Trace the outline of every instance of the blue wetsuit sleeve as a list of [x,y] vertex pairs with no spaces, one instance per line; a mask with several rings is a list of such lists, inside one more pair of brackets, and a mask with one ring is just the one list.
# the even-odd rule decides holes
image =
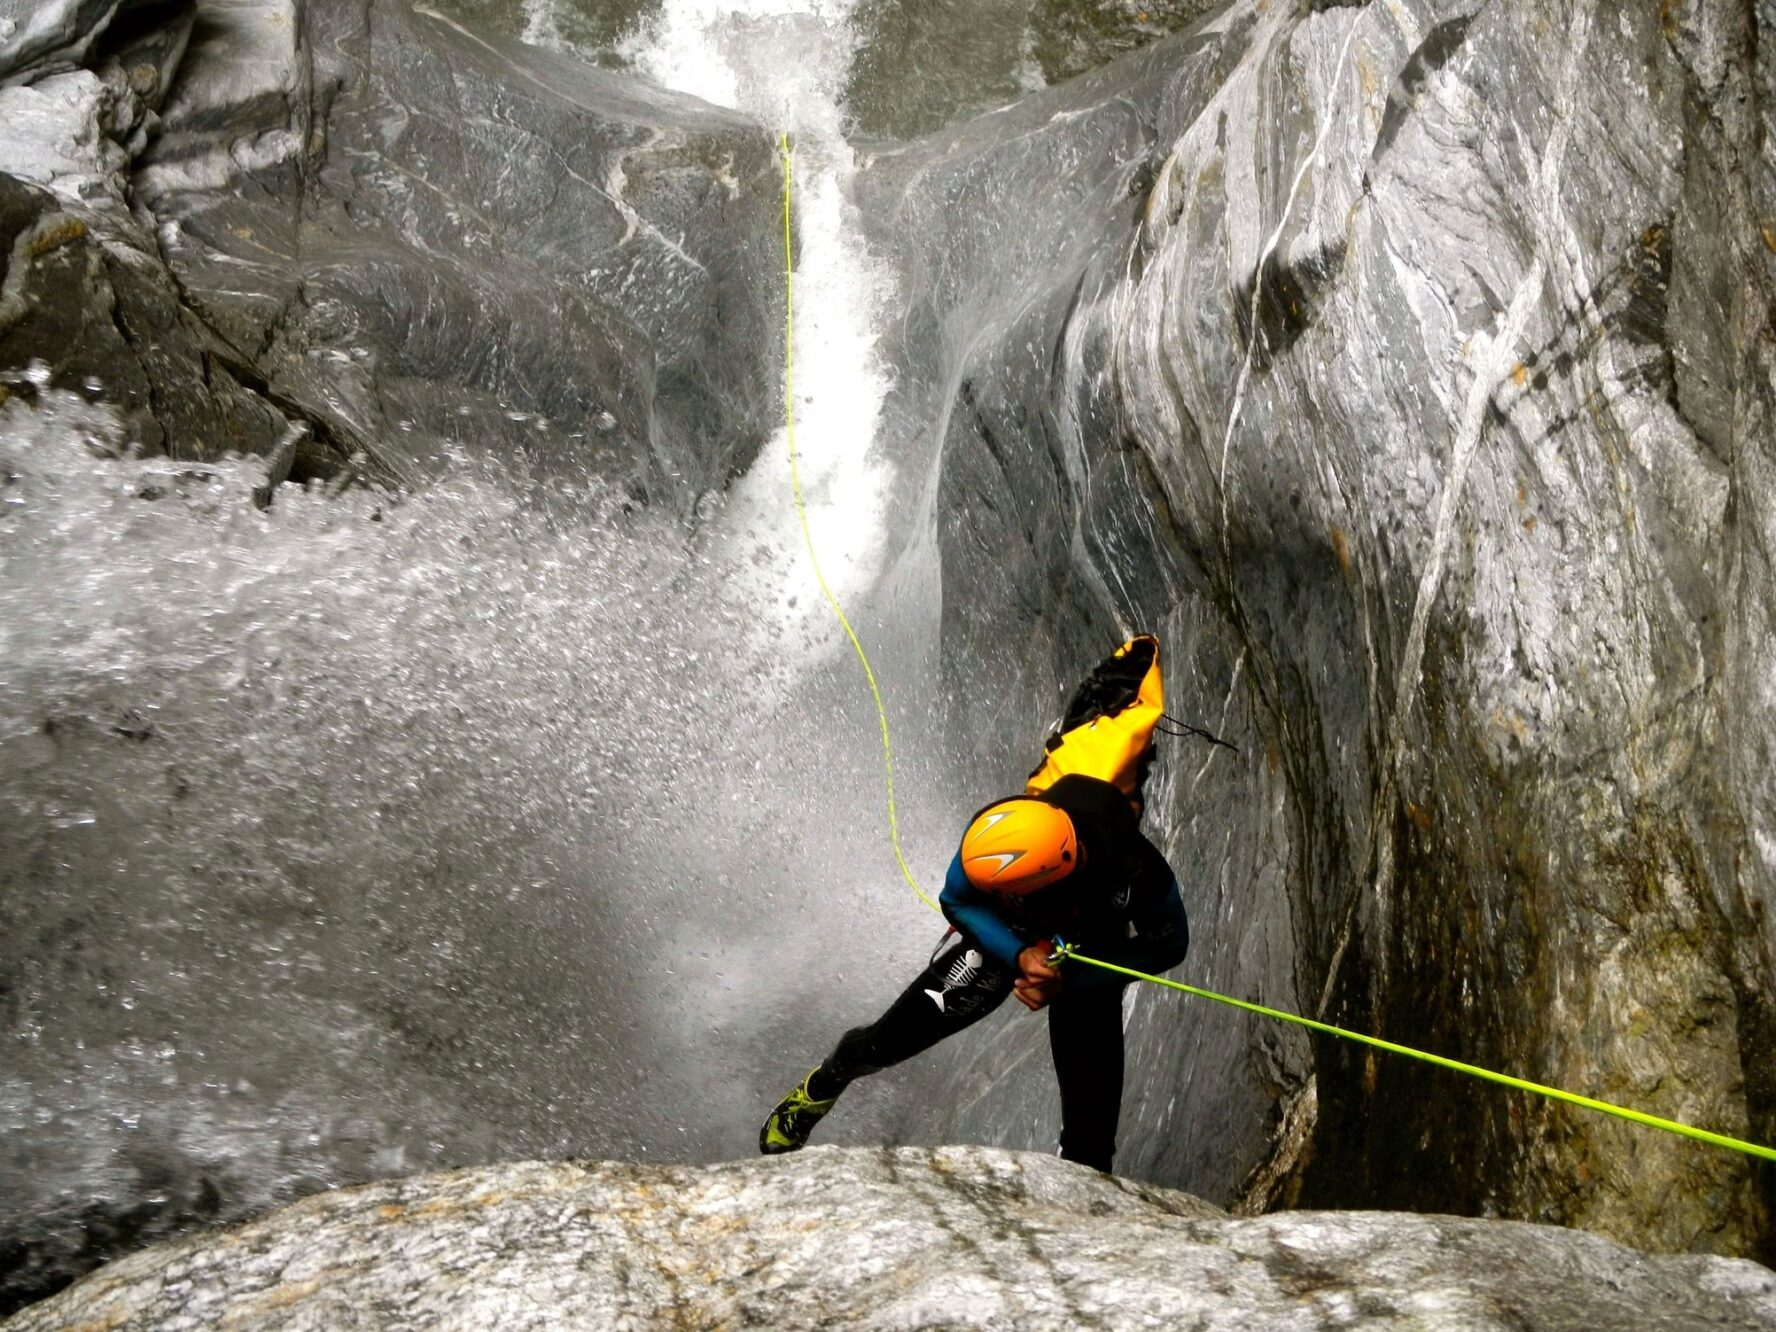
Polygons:
[[[1166,889],[1133,915],[1135,936],[1121,943],[1093,950],[1091,955],[1107,963],[1151,974],[1160,974],[1178,965],[1186,956],[1189,940],[1188,921],[1176,877],[1168,877]],[[1099,988],[1103,985],[1128,983],[1129,978],[1086,964],[1074,964],[1068,968],[1068,986],[1075,990]]]
[[1015,971],[1019,953],[1025,945],[1004,921],[993,911],[988,897],[968,882],[959,851],[950,865],[939,900],[940,907],[947,920],[958,930],[973,938],[985,951]]

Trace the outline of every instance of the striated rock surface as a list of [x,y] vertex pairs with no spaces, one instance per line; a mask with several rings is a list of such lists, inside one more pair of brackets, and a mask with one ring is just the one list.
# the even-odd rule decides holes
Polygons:
[[190,302],[252,358],[270,385],[407,480],[423,474],[432,452],[458,437],[551,463],[604,456],[602,471],[620,471],[639,453],[648,465],[636,481],[693,499],[748,460],[775,417],[774,304],[777,180],[771,139],[747,119],[539,50],[492,42],[396,3],[314,5],[299,24],[271,1],[230,10],[165,104],[162,132],[138,170],[137,192],[160,222],[162,247]]
[[[941,551],[942,641],[957,754],[983,791],[1021,780],[1034,731],[1084,667],[1131,628],[1155,629],[1169,645],[1171,710],[1230,736],[1239,755],[1172,742],[1149,809],[1194,917],[1191,980],[1766,1143],[1776,1139],[1776,880],[1770,751],[1773,198],[1769,10],[1710,0],[1628,8],[1579,0],[1502,5],[1407,0],[1382,4],[1229,4],[1189,32],[1015,107],[874,159],[863,189],[879,247],[899,256],[907,307],[888,431],[903,456],[933,460],[913,481]],[[1771,1254],[1774,1174],[1734,1155],[1488,1088],[1167,994],[1132,996],[1122,1169],[1223,1199],[1399,1206],[1566,1221],[1647,1247]],[[1036,1032],[955,1056],[958,1099],[941,1130],[1016,1146],[1052,1143],[1055,1112]]]
[[[387,481],[418,482],[458,443],[557,471],[587,467],[686,509],[748,461],[775,419],[778,352],[774,340],[778,186],[771,138],[743,117],[536,49],[490,40],[397,3],[216,2],[124,12],[67,6],[64,25],[88,22],[79,43],[58,39],[0,91],[0,172],[49,191],[89,235],[49,265],[18,272],[5,366],[47,363],[53,385],[107,395],[147,444],[199,459],[234,449],[274,456],[288,429],[304,431],[302,477],[358,468]],[[113,334],[67,342],[62,323],[114,322]],[[21,199],[7,210],[28,223],[50,206]],[[58,72],[74,52],[91,67]],[[38,48],[15,39],[21,62]]]
[[922,1329],[1236,1328],[1589,1329],[1763,1329],[1776,1327],[1776,1275],[1752,1263],[1709,1257],[1648,1258],[1595,1237],[1539,1226],[1381,1213],[1299,1213],[1237,1220],[1186,1194],[1128,1183],[1047,1157],[969,1148],[877,1150],[815,1149],[785,1160],[702,1167],[646,1167],[618,1163],[524,1164],[427,1176],[320,1195],[232,1232],[160,1247],[118,1262],[3,1324],[11,1332],[70,1327],[393,1328],[722,1327]]

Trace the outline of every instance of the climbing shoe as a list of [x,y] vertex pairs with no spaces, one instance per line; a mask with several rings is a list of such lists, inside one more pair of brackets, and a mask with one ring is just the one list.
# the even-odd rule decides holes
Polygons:
[[817,1123],[836,1104],[837,1096],[824,1100],[816,1100],[808,1090],[818,1066],[772,1110],[760,1131],[759,1146],[761,1154],[779,1154],[798,1150],[804,1146]]

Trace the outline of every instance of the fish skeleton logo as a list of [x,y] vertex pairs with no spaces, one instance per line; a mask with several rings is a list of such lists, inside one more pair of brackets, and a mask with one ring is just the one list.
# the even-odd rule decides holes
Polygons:
[[977,977],[984,961],[982,955],[974,949],[969,949],[953,963],[943,977],[941,990],[925,989],[924,993],[933,1000],[941,1013],[946,1009],[945,995],[952,989],[959,989],[968,985]]

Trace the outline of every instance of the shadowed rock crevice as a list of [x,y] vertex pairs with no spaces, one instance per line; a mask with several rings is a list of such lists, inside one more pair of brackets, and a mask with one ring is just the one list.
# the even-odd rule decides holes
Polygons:
[[[1264,371],[1317,322],[1323,301],[1340,276],[1348,246],[1340,239],[1307,256],[1287,261],[1280,252],[1273,252],[1251,284],[1249,294],[1239,311],[1238,328],[1242,345],[1256,336],[1253,358],[1254,371]],[[1255,309],[1257,328],[1253,329]]]

